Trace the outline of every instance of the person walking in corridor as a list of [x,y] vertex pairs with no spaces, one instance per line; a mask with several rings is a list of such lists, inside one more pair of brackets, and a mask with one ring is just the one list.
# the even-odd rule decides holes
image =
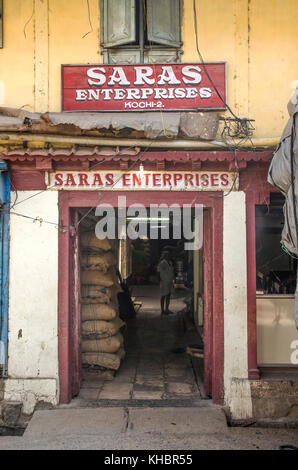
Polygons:
[[167,315],[174,313],[169,310],[169,308],[171,295],[173,287],[174,275],[174,270],[173,265],[170,259],[168,251],[164,251],[161,256],[159,263],[157,267],[157,271],[159,275],[160,283],[161,308],[161,314]]

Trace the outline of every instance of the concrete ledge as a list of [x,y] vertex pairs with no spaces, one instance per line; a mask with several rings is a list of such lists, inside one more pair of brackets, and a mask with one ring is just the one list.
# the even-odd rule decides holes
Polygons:
[[128,430],[136,432],[158,432],[168,434],[208,433],[223,432],[227,430],[227,424],[225,415],[222,409],[217,407],[211,408],[167,408],[129,409],[129,416]]
[[23,437],[41,437],[83,433],[94,434],[101,432],[121,432],[126,429],[127,415],[124,409],[118,408],[87,408],[83,409],[63,409],[36,411],[26,429]]
[[269,381],[259,380],[259,381],[250,381],[253,411],[253,417],[257,419],[262,418],[287,418],[290,420],[298,420],[298,383],[290,380],[285,381],[279,380]]
[[23,403],[22,412],[23,414],[28,415],[32,414],[37,403],[41,402],[53,405],[57,405],[58,401],[58,393],[57,380],[48,378],[38,378],[34,379],[18,378],[15,379],[9,378],[4,380],[4,400]]

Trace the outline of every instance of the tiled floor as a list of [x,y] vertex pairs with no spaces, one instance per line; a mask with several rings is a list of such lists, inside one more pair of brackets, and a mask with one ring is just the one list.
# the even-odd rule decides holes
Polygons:
[[160,314],[158,287],[141,286],[134,288],[133,295],[143,303],[135,319],[129,321],[125,333],[125,342],[126,356],[113,381],[95,380],[84,380],[78,399],[88,400],[188,400],[200,399],[200,392],[197,385],[190,357],[183,351],[185,347],[185,336],[182,315],[177,313],[185,307],[182,295],[174,294],[170,307],[175,314],[166,316]]

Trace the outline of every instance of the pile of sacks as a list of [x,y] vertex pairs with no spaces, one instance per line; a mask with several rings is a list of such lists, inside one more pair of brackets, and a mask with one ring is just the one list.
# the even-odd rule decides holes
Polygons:
[[114,241],[107,239],[102,240],[98,239],[93,231],[91,232],[83,232],[81,235],[81,245],[82,249],[81,262],[81,294],[82,316],[82,363],[83,367],[94,368],[105,370],[117,370],[120,366],[121,359],[123,359],[125,355],[123,344],[123,337],[120,330],[125,324],[119,317],[118,310],[117,293],[121,290],[118,281],[115,269],[116,261],[114,253]]

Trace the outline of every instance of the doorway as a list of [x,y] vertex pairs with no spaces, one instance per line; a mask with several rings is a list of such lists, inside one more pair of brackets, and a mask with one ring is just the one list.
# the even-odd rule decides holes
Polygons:
[[[98,239],[94,233],[100,224],[107,223],[108,208],[103,217],[96,217],[95,209],[78,209],[80,224],[81,308],[82,356],[82,382],[78,400],[96,400],[101,403],[107,400],[128,401],[131,405],[135,402],[157,400],[167,402],[191,400],[192,404],[203,398],[207,398],[204,388],[204,348],[198,302],[196,309],[194,299],[203,296],[200,264],[202,247],[196,250],[188,249],[189,242],[183,238],[183,228],[189,215],[190,229],[194,235],[195,217],[194,210],[189,209],[189,214],[162,211],[157,217],[150,215],[150,209],[146,208],[146,215],[142,217],[136,208],[137,216],[126,217],[125,238],[121,239],[114,238]],[[117,271],[125,292],[123,293],[115,276]],[[195,290],[193,276],[194,270],[198,271]],[[131,234],[131,225],[137,229]],[[119,218],[115,210],[116,223]],[[118,226],[116,232],[120,234]]]
[[[186,352],[186,346],[194,346],[194,349],[204,349],[201,368],[204,372],[204,393],[216,403],[221,403],[223,398],[222,376],[223,370],[222,263],[222,200],[218,196],[212,198],[212,193],[196,193],[196,199],[191,193],[179,193],[179,203],[192,204],[204,204],[204,240],[202,260],[203,286],[203,295],[200,301],[202,306],[204,322],[201,326],[201,338],[195,328],[195,340],[181,345],[187,327],[182,312],[184,308],[183,296],[178,288],[175,292],[171,304],[174,315],[160,316],[158,288],[153,276],[147,285],[132,272],[132,295],[136,304],[136,309],[142,304],[136,317],[127,328],[125,341],[128,346],[128,353],[118,372],[118,381],[121,385],[120,370],[126,367],[135,378],[133,390],[127,386],[124,396],[136,399],[155,399],[160,396],[166,399],[178,399],[184,396],[200,396],[197,377],[194,372],[191,355]],[[74,255],[73,246],[78,246],[79,235],[61,232],[59,238],[59,347],[60,403],[67,403],[77,394],[82,382],[81,345],[81,328],[78,324],[79,308],[73,300],[72,290],[73,282],[69,267],[73,265],[71,261]],[[100,198],[96,192],[68,192],[64,191],[59,194],[60,223],[67,225],[79,218],[78,211],[97,206]],[[138,199],[132,192],[120,192],[126,199],[127,205],[135,204],[142,193],[142,202],[171,204],[178,199],[175,192],[156,192],[138,192]],[[105,203],[117,208],[119,192],[106,192],[104,196]],[[161,352],[164,347],[168,355],[166,359],[161,360]],[[101,398],[107,400],[112,397],[108,390]],[[162,384],[156,379],[154,384],[153,376],[163,377]],[[153,361],[153,352],[158,344],[159,348]],[[142,346],[142,355],[138,349],[138,344]],[[172,374],[171,381],[165,370]],[[181,380],[177,379],[179,367]],[[145,342],[144,331],[148,336]],[[188,376],[191,369],[193,376]],[[134,360],[136,366],[131,366]]]

